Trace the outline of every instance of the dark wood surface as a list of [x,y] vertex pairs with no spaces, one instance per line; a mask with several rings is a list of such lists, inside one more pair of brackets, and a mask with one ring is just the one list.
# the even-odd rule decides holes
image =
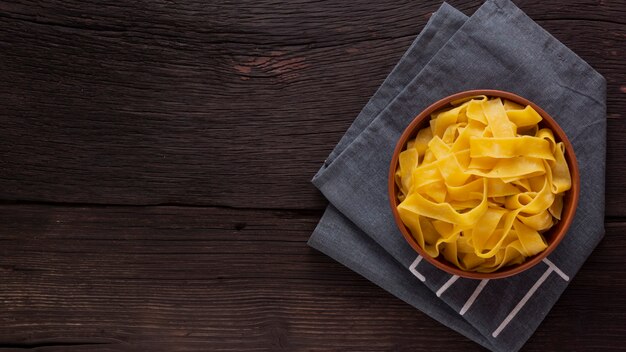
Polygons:
[[[309,350],[477,351],[482,349],[305,244],[327,203],[309,182],[318,167],[436,8],[440,1],[213,1],[129,1],[106,5],[95,1],[53,1],[0,1],[0,350],[80,351],[139,350],[195,351],[200,350]],[[559,1],[515,1],[529,15],[604,75],[608,83],[608,130],[606,212],[607,235],[523,350],[530,351],[593,351],[626,349],[626,26],[626,4],[620,0]],[[481,1],[450,1],[455,6],[470,15]]]

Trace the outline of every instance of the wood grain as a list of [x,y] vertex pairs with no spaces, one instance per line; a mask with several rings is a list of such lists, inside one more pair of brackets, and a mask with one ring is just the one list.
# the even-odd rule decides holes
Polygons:
[[[190,350],[277,350],[361,350],[381,351],[481,350],[476,345],[414,309],[305,244],[320,215],[316,212],[229,210],[218,208],[154,207],[55,207],[39,205],[0,205],[0,273],[2,277],[0,288],[0,346],[35,344],[49,347],[66,342],[77,344],[74,349],[135,348]],[[626,282],[623,275],[626,223],[608,225],[606,237],[525,348],[529,351],[562,350],[615,350],[621,347],[611,343],[626,335]]]
[[[301,1],[288,2],[266,1],[234,2],[124,2],[113,5],[96,5],[90,1],[0,2],[0,104],[2,108],[0,198],[41,201],[116,204],[185,204],[294,209],[325,207],[325,201],[309,182],[321,163],[436,8],[441,2],[390,1],[386,3],[358,0],[347,5]],[[625,10],[620,1],[547,2],[535,0],[518,2],[520,7],[602,73],[608,80],[609,145],[607,187],[607,215],[624,216],[626,193],[621,174],[625,171],[617,160],[626,150],[623,113],[626,109],[626,73],[623,67],[626,37]],[[471,14],[481,1],[452,1],[453,5]]]
[[[255,1],[127,1],[105,4],[91,0],[0,1],[0,299],[0,351],[273,351],[479,351],[480,347],[409,306],[305,244],[327,203],[308,181],[441,1],[372,1],[331,2],[259,0]],[[620,0],[530,1],[514,1],[535,20],[605,76],[608,82],[607,235],[523,350],[528,351],[590,351],[623,349],[626,333],[625,229],[626,81],[626,9]],[[482,1],[449,1],[469,15]]]

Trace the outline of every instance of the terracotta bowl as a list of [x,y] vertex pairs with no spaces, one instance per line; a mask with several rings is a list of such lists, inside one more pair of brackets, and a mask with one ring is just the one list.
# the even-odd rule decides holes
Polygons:
[[[540,262],[556,248],[565,235],[573,220],[579,199],[580,185],[580,179],[578,166],[573,148],[565,133],[553,118],[542,109],[526,99],[512,93],[496,90],[472,90],[458,93],[442,99],[429,106],[414,119],[405,130],[396,145],[392,159],[389,173],[388,186],[390,202],[395,221],[404,237],[414,250],[426,260],[443,271],[462,277],[476,279],[497,279],[511,276],[527,270]],[[398,201],[397,196],[399,190],[395,182],[395,174],[398,164],[399,153],[406,148],[407,141],[415,137],[418,131],[429,124],[431,113],[450,106],[450,102],[475,95],[485,95],[489,97],[498,97],[509,100],[524,106],[529,105],[535,109],[543,118],[539,125],[550,128],[553,132],[556,140],[565,143],[565,157],[570,169],[572,180],[572,188],[564,195],[562,218],[557,224],[544,233],[548,246],[544,251],[526,259],[524,263],[504,267],[492,273],[483,273],[464,271],[444,259],[442,255],[435,258],[428,255],[418,244],[402,221],[397,210]]]

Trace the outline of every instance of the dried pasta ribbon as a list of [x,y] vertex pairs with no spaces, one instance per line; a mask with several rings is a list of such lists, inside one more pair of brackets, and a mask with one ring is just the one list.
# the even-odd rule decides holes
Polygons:
[[564,155],[565,149],[562,142],[557,142],[551,130],[538,127],[542,117],[530,106],[522,106],[510,101],[482,96],[477,96],[454,101],[450,109],[433,113],[429,126],[419,131],[400,154],[395,180],[400,191],[397,196],[400,202],[397,208],[400,217],[420,247],[433,257],[441,256],[465,271],[492,272],[505,266],[522,263],[529,257],[537,254],[548,248],[543,233],[560,220],[563,206],[563,194],[571,188],[571,175]]

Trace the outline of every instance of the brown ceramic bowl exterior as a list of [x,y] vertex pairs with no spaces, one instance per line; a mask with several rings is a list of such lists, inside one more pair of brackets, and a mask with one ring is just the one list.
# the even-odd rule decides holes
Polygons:
[[[526,99],[512,93],[498,90],[472,90],[458,93],[439,100],[427,108],[416,117],[405,130],[397,143],[392,159],[388,181],[389,197],[393,214],[397,225],[408,243],[426,260],[440,269],[454,275],[467,278],[478,279],[495,279],[507,277],[517,274],[534,266],[550,254],[558,245],[565,235],[573,220],[579,199],[580,185],[580,178],[578,166],[573,147],[564,132],[553,118],[542,109]],[[543,234],[549,246],[542,252],[528,259],[523,263],[506,267],[492,273],[483,273],[464,271],[445,260],[441,255],[435,258],[428,255],[418,244],[402,221],[397,210],[399,202],[397,198],[398,188],[395,182],[395,172],[397,168],[399,155],[405,148],[408,140],[416,136],[417,132],[428,124],[432,113],[448,106],[451,101],[478,95],[485,95],[489,97],[498,97],[509,100],[524,106],[529,105],[535,109],[542,117],[541,126],[550,128],[553,132],[556,140],[565,143],[565,157],[569,167],[572,179],[572,188],[565,194],[561,221]]]

